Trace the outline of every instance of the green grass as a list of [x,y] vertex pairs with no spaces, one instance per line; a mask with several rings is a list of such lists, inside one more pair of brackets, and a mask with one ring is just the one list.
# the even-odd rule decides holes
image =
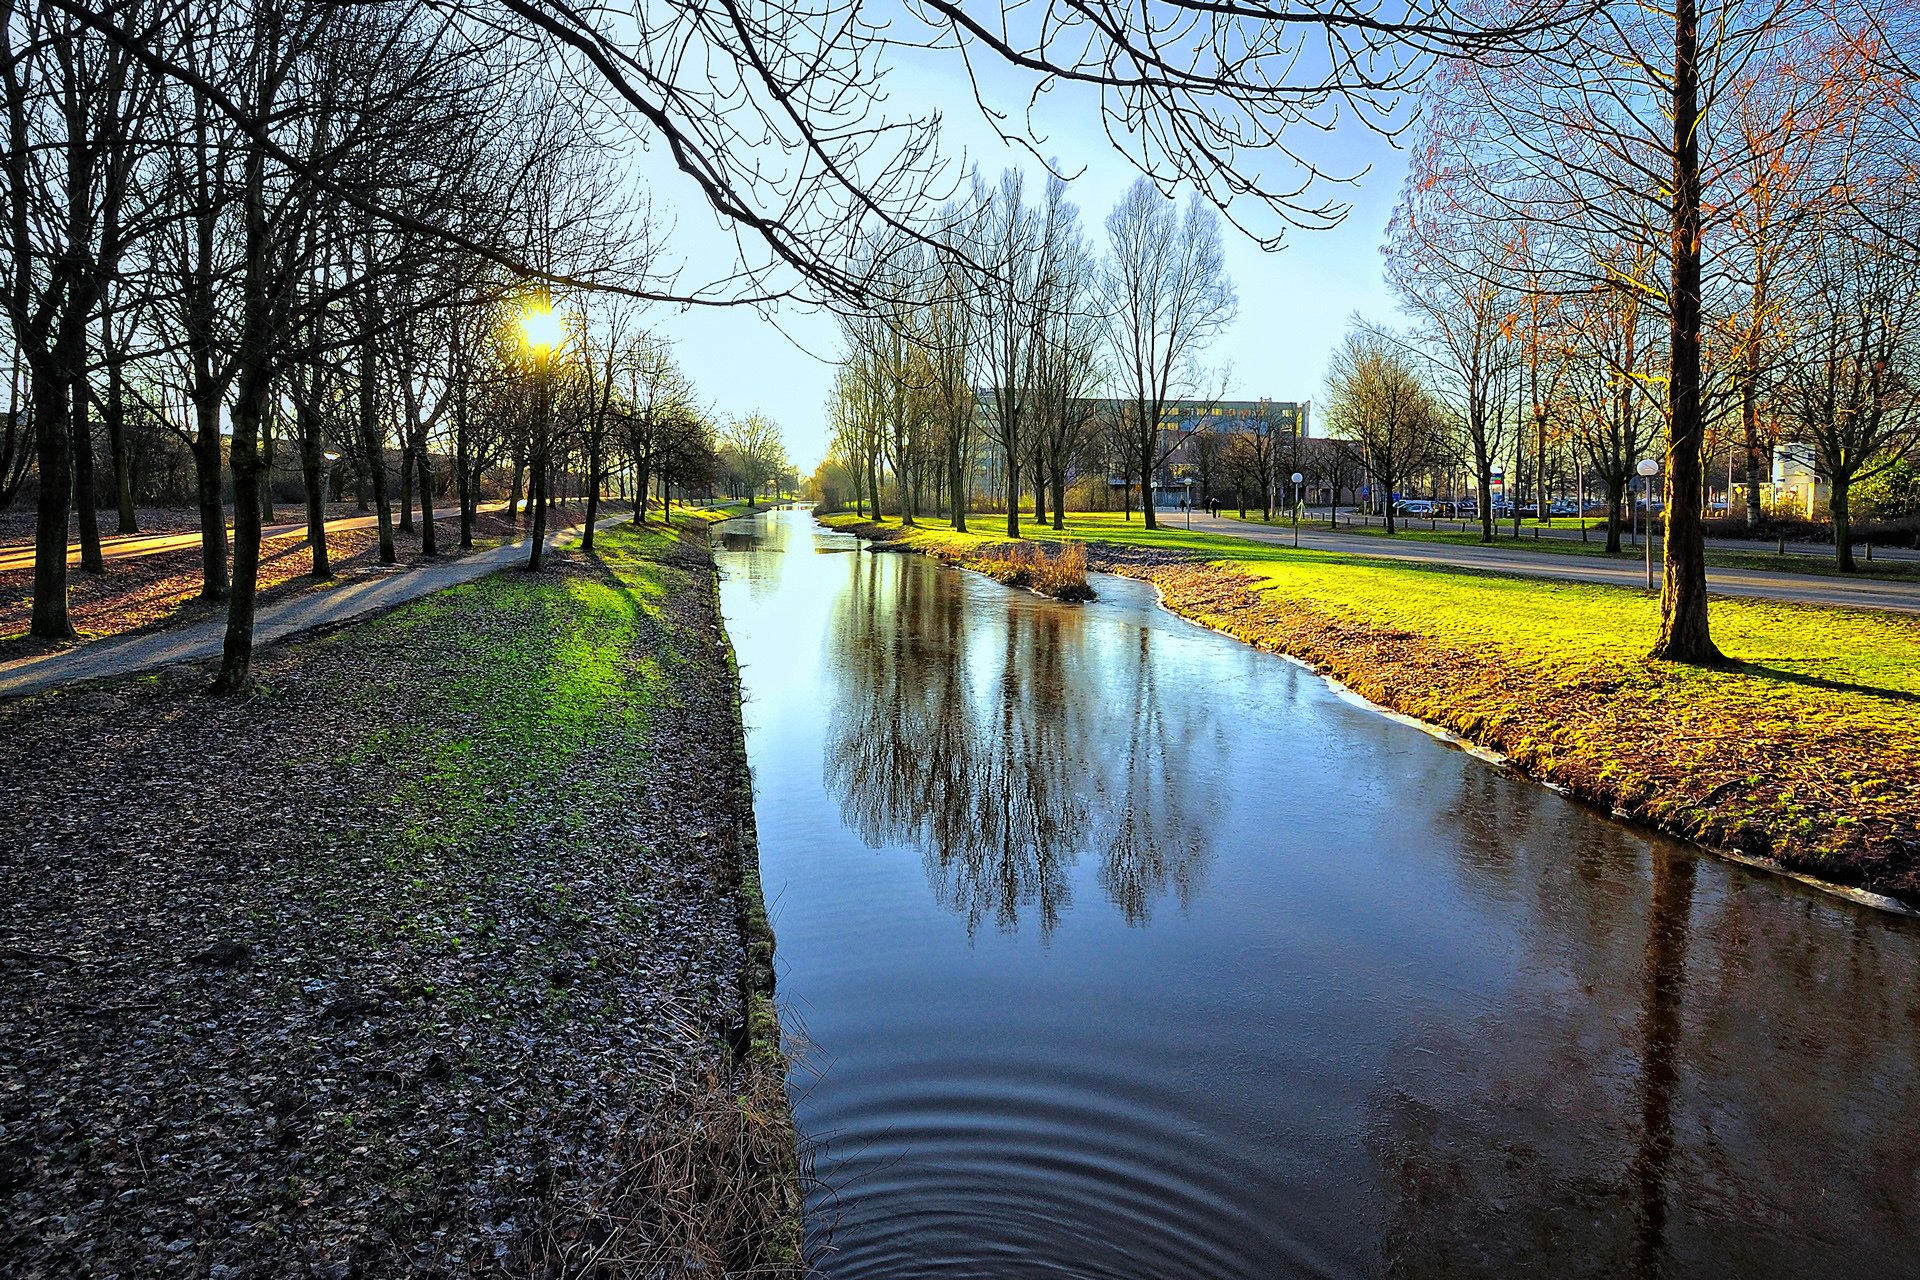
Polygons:
[[[1510,521],[1497,524],[1495,542],[1484,544],[1477,529],[1440,528],[1428,529],[1423,521],[1400,521],[1392,538],[1469,547],[1486,546],[1548,555],[1572,555],[1606,559],[1619,563],[1642,563],[1645,548],[1631,544],[1623,534],[1623,550],[1615,554],[1605,551],[1604,521],[1588,521],[1591,541],[1549,536],[1513,538]],[[1707,548],[1706,561],[1709,567],[1911,582],[1920,576],[1920,564],[1897,561],[1866,562],[1863,555],[1856,555],[1857,572],[1844,575],[1832,559],[1831,548],[1821,553],[1797,551],[1783,555],[1771,552]],[[1384,523],[1351,525],[1341,524],[1338,533],[1388,538]],[[1549,526],[1523,520],[1522,530],[1579,528],[1568,518]],[[1277,517],[1269,523],[1250,516],[1245,523],[1291,529],[1291,522]],[[1663,563],[1663,548],[1657,536],[1653,546],[1654,565]],[[1326,530],[1325,522],[1301,522],[1302,530]]]

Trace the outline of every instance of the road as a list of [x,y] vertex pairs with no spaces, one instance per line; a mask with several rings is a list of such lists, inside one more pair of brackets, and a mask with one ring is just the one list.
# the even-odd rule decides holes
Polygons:
[[[200,547],[200,534],[197,529],[181,532],[131,535],[101,539],[103,560],[112,561],[139,558]],[[28,543],[0,547],[0,573],[32,569],[35,557],[33,545]],[[375,527],[378,520],[377,513],[333,518],[326,523],[329,533],[341,532]],[[289,536],[304,536],[307,527],[304,517],[295,521],[278,522],[263,527],[263,540]],[[458,504],[436,510],[436,524],[459,520]],[[81,553],[77,540],[69,544],[69,564],[78,564]],[[482,505],[481,513],[504,508],[504,503]],[[229,524],[228,537],[233,535]]]
[[[311,591],[260,608],[256,619],[255,642],[257,648],[290,636],[385,611],[413,598],[524,563],[527,553],[525,537],[495,548],[475,552],[442,562],[392,570],[326,589]],[[0,669],[0,698],[18,697],[73,682],[133,674],[165,666],[217,657],[223,648],[225,617],[216,617],[188,626],[101,640],[57,651]],[[549,534],[549,546],[565,545],[578,539],[578,527]],[[627,517],[621,516],[597,522],[603,529]]]
[[[1738,538],[1707,538],[1704,543],[1709,549],[1778,555],[1783,545],[1785,556],[1831,561],[1835,551],[1830,543],[1788,543]],[[1479,528],[1476,523],[1453,520],[1430,521],[1423,518],[1401,518],[1401,525],[1409,531],[1474,532]],[[1579,525],[1570,519],[1543,528],[1529,523],[1524,525],[1528,537],[1572,541],[1580,540]],[[1920,563],[1920,549],[1875,545],[1871,551],[1875,560]],[[1500,520],[1495,525],[1501,539],[1510,539],[1511,520]],[[1304,518],[1326,523],[1326,509],[1309,510]],[[1589,539],[1604,542],[1604,529],[1589,528]],[[1352,523],[1354,518],[1343,511],[1342,523]],[[1862,545],[1856,543],[1856,556],[1864,556]],[[1380,518],[1374,517],[1376,528]]]
[[[1497,546],[1471,546],[1411,540],[1390,540],[1376,535],[1337,533],[1304,523],[1299,527],[1299,546],[1386,560],[1484,570],[1523,576],[1630,587],[1645,587],[1645,571],[1641,565],[1572,555],[1543,554]],[[1761,570],[1708,568],[1708,587],[1715,594],[1820,605],[1920,613],[1920,583],[1818,576]],[[1260,525],[1195,513],[1192,518],[1193,529],[1260,542],[1293,545],[1292,525]],[[1169,524],[1185,519],[1177,513],[1161,517]]]

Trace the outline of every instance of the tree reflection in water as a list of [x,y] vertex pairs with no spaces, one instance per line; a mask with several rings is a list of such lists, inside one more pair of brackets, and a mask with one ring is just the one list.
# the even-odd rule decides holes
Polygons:
[[1096,637],[1079,610],[1012,597],[969,605],[967,586],[956,573],[913,559],[861,555],[829,640],[839,656],[826,747],[825,778],[848,826],[874,847],[893,842],[920,850],[936,900],[964,917],[970,936],[987,919],[1010,933],[1026,912],[1047,937],[1071,902],[1070,870],[1083,850],[1099,851],[1101,886],[1130,923],[1146,923],[1154,903],[1170,890],[1184,906],[1197,888],[1208,852],[1205,829],[1192,817],[1189,763],[1197,709],[1162,700],[1148,628],[1121,653],[1089,654]]

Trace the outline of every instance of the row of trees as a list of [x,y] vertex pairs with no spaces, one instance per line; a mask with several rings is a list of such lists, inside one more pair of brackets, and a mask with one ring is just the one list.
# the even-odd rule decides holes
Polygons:
[[[129,0],[106,19],[76,6],[0,2],[0,89],[6,138],[0,280],[17,361],[13,400],[0,437],[0,497],[11,497],[31,474],[38,495],[32,634],[67,639],[68,526],[77,513],[82,571],[103,572],[102,511],[121,533],[137,531],[134,460],[141,442],[172,431],[190,452],[201,531],[203,596],[228,602],[228,631],[218,688],[248,686],[262,523],[273,516],[272,472],[293,460],[303,478],[314,576],[327,577],[325,475],[344,459],[379,514],[380,559],[394,560],[393,488],[397,477],[403,530],[420,504],[422,550],[437,551],[432,500],[451,477],[467,546],[481,495],[506,473],[512,515],[524,495],[537,536],[560,477],[570,474],[591,505],[616,471],[628,476],[638,503],[662,479],[700,488],[723,477],[716,433],[663,340],[641,327],[632,294],[650,291],[651,226],[553,60],[537,44],[466,14],[399,2],[342,6],[315,0]],[[527,319],[551,309],[550,289],[587,277],[608,293],[537,343]],[[234,497],[231,547],[223,495]]]
[[1774,442],[1811,442],[1832,485],[1836,558],[1851,569],[1850,492],[1920,446],[1920,219],[1910,181],[1920,157],[1905,11],[1882,5],[1835,8],[1792,0],[1682,0],[1666,9],[1602,2],[1577,27],[1480,58],[1445,60],[1425,89],[1423,133],[1386,242],[1389,282],[1415,325],[1406,338],[1420,365],[1409,374],[1435,391],[1477,478],[1484,537],[1492,537],[1491,472],[1547,456],[1556,439],[1573,443],[1617,514],[1638,460],[1652,455],[1664,461],[1668,574],[1661,653],[1709,660],[1701,550],[1703,463],[1719,435],[1744,450],[1745,511],[1755,520]]
[[942,208],[935,233],[923,239],[879,231],[866,240],[858,266],[870,305],[846,313],[841,324],[847,350],[830,402],[834,455],[854,482],[855,498],[881,503],[883,471],[892,471],[902,520],[916,521],[927,498],[946,509],[955,529],[965,529],[974,464],[983,445],[991,450],[1001,478],[1009,536],[1019,536],[1021,496],[1032,492],[1036,520],[1061,522],[1070,476],[1090,459],[1139,484],[1144,522],[1153,525],[1152,480],[1189,431],[1160,429],[1167,407],[1196,391],[1206,375],[1199,358],[1236,311],[1236,297],[1224,266],[1217,215],[1194,196],[1182,208],[1142,177],[1107,217],[1105,254],[1090,241],[1060,178],[1050,178],[1037,201],[1030,199],[1022,172],[1010,169],[991,187],[976,176],[968,198]]

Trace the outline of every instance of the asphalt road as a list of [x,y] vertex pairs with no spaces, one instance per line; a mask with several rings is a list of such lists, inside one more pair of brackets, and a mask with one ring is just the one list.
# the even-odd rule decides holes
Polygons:
[[[1772,541],[1730,538],[1707,538],[1705,544],[1709,549],[1777,554],[1781,545]],[[1444,519],[1435,523],[1422,518],[1402,518],[1401,522],[1408,531],[1476,532],[1478,523]],[[1525,524],[1526,537],[1572,541],[1581,539],[1577,522],[1568,519],[1559,523],[1543,527]],[[1830,561],[1835,551],[1830,543],[1804,543],[1788,542],[1783,545],[1785,556]],[[1920,549],[1874,546],[1873,555],[1876,560],[1920,562]],[[1511,520],[1502,520],[1495,524],[1501,538],[1507,538],[1511,531]],[[1309,517],[1323,524],[1327,521],[1326,509],[1309,512]],[[1589,529],[1589,539],[1604,542],[1604,529]],[[1343,524],[1352,521],[1344,510],[1341,517]],[[1856,545],[1856,556],[1864,555],[1862,548]]]
[[[256,619],[255,648],[307,631],[385,611],[413,598],[524,563],[528,553],[524,537],[501,546],[428,565],[401,567],[327,589],[307,592],[261,608]],[[223,649],[225,617],[215,617],[193,625],[96,641],[57,651],[0,669],[0,698],[18,697],[75,682],[133,674],[169,665],[217,657]],[[549,534],[548,546],[564,545],[578,539],[578,527]],[[598,527],[607,527],[626,516],[600,520]]]
[[[1543,554],[1495,546],[1469,546],[1334,532],[1302,522],[1298,533],[1301,547],[1411,563],[1468,568],[1525,576],[1619,586],[1645,588],[1645,572],[1642,565],[1570,555]],[[1829,606],[1920,613],[1920,582],[1861,580],[1761,570],[1708,568],[1708,587],[1715,594]],[[1293,545],[1292,525],[1265,526],[1195,513],[1191,521],[1194,529],[1261,542]],[[1161,517],[1170,523],[1185,519],[1177,513]]]
[[[138,558],[187,549],[199,549],[201,533],[197,530],[103,538],[101,544],[103,559],[110,562]],[[0,546],[0,573],[33,568],[35,555],[32,543]],[[374,513],[333,518],[326,523],[330,533],[376,527],[378,515]],[[304,517],[298,520],[278,522],[263,527],[263,541],[286,536],[305,536],[307,526]],[[436,509],[436,524],[459,520],[459,508],[457,504]],[[78,564],[81,553],[77,540],[69,544],[69,564]],[[482,505],[481,512],[504,508],[504,503]],[[233,537],[230,524],[227,536]]]

